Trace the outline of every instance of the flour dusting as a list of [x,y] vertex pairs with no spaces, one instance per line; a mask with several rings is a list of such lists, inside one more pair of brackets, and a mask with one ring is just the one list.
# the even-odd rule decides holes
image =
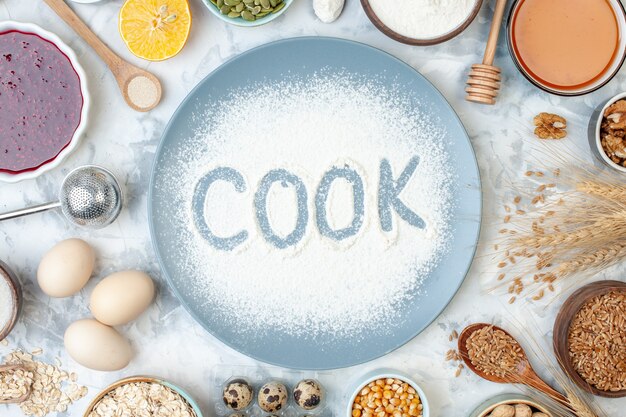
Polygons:
[[[181,265],[176,278],[181,294],[202,304],[215,320],[229,323],[235,333],[250,336],[269,332],[312,337],[327,334],[340,338],[353,335],[391,332],[402,320],[400,308],[419,294],[421,284],[446,252],[451,235],[450,218],[454,202],[445,131],[435,116],[429,114],[398,86],[391,87],[351,74],[320,74],[305,80],[291,76],[278,84],[263,84],[233,93],[197,114],[203,128],[161,157],[168,161],[156,179],[156,190],[170,199],[158,214],[169,218],[179,241],[161,256]],[[226,166],[242,175],[239,189],[231,178],[214,182],[203,195],[201,215],[211,233],[221,240],[243,232],[245,238],[228,250],[216,248],[198,230],[192,203],[200,180],[209,173]],[[281,169],[293,175],[304,187],[282,181],[272,183],[263,201],[269,226],[278,241],[299,229],[299,214],[307,213],[301,236],[282,249],[268,241],[259,223],[259,210],[255,203],[266,173]],[[340,177],[330,184],[323,215],[331,230],[346,230],[353,224],[354,230],[341,238],[331,238],[320,231],[316,200],[324,175],[331,170],[344,168],[353,173],[353,182]],[[380,210],[382,160],[391,166],[393,184],[401,190],[403,170],[410,174],[391,210],[391,228],[383,231]],[[421,229],[399,215],[401,203],[424,222]],[[362,212],[358,211],[356,197],[362,185]],[[306,204],[298,198],[298,190],[305,192]],[[408,168],[413,161],[419,161],[412,173]]]

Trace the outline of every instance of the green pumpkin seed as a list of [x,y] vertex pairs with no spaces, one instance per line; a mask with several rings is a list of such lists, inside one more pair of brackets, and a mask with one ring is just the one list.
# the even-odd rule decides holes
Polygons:
[[241,17],[245,20],[249,21],[253,21],[256,19],[254,15],[249,11],[248,10],[244,10],[241,14]]
[[272,13],[276,13],[282,9],[284,8],[285,4],[283,1],[282,3],[281,3],[275,7],[273,11],[272,12]]
[[245,4],[243,3],[241,3],[236,6],[235,7],[235,11],[240,13],[244,10],[245,6]]
[[273,8],[277,6],[278,2],[277,0],[269,0],[271,7]]
[[220,8],[220,12],[223,14],[228,14],[230,12],[231,8],[230,6],[224,5]]
[[260,5],[260,0],[254,0],[254,5],[256,6]]
[[234,11],[232,11],[228,13],[228,17],[233,18],[235,18],[240,17],[241,13]]
[[271,8],[269,0],[260,0],[260,1],[262,8],[267,9]]
[[217,7],[217,1],[215,0],[210,0],[212,4],[216,5]]
[[269,14],[269,12],[261,12],[256,15],[257,20],[258,19],[261,18]]
[[253,13],[251,14],[256,15],[261,12],[261,7],[259,6],[257,6],[255,7],[251,9],[250,8],[250,13]]
[[224,3],[229,6],[235,6],[241,2],[241,0],[224,0]]
[[220,8],[224,5],[224,1],[222,0],[217,0],[216,4],[218,8],[222,9]]
[[251,4],[253,5],[254,4],[254,0],[243,0],[243,2],[247,5],[251,5]]

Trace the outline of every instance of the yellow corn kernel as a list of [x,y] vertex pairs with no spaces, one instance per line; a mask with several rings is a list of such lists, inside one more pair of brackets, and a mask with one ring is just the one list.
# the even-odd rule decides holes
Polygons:
[[352,413],[352,417],[361,417],[361,410],[357,409],[353,409]]

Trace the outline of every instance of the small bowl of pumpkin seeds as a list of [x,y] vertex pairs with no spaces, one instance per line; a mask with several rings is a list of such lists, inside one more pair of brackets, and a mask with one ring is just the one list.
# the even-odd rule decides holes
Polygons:
[[212,13],[222,20],[235,25],[249,27],[262,25],[273,20],[282,14],[291,4],[294,0],[202,0]]

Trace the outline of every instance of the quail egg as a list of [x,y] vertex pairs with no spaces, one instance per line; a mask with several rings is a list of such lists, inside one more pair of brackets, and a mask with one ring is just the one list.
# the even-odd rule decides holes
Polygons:
[[253,389],[248,382],[242,379],[234,379],[225,386],[223,392],[223,400],[225,405],[229,408],[237,411],[242,410],[248,407],[252,401],[254,393]]
[[317,381],[310,379],[306,379],[299,382],[296,386],[293,393],[294,398],[299,407],[305,410],[312,410],[318,407],[322,399],[322,389],[320,385]]
[[282,409],[287,405],[288,391],[284,384],[276,381],[271,381],[262,386],[258,394],[258,403],[260,408],[266,412],[273,413]]

